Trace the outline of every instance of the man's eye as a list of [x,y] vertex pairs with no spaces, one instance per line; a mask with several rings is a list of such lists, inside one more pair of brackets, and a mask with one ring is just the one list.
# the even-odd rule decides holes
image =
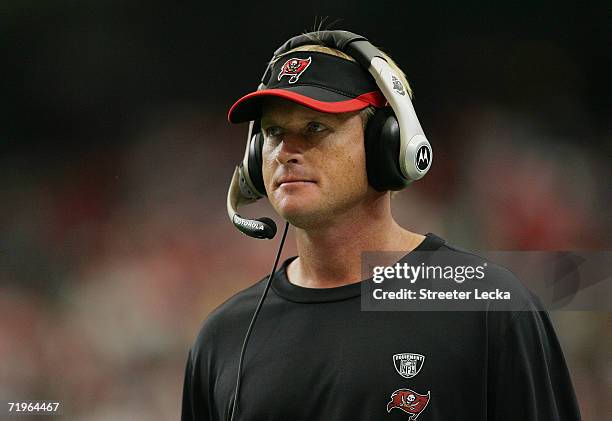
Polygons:
[[316,122],[310,122],[308,125],[308,131],[311,132],[319,132],[323,131],[327,129],[326,126],[320,123]]
[[276,137],[280,136],[282,132],[280,127],[276,126],[272,126],[265,129],[265,133],[267,137]]

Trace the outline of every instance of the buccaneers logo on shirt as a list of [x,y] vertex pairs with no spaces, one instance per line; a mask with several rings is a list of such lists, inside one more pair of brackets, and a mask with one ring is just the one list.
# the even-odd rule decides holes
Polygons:
[[279,82],[284,75],[290,76],[288,83],[291,84],[295,83],[303,72],[307,69],[311,62],[311,57],[306,58],[308,59],[292,58],[288,59],[283,65],[280,72],[278,76],[278,80]]
[[391,400],[387,405],[387,411],[389,412],[395,408],[399,409],[409,414],[411,414],[408,420],[412,421],[417,419],[417,418],[426,407],[430,398],[430,394],[429,390],[425,396],[408,389],[398,389],[392,393]]

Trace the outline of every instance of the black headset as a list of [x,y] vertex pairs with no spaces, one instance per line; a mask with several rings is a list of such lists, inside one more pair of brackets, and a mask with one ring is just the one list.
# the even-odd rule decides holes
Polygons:
[[[431,146],[424,134],[417,117],[408,93],[400,78],[388,64],[382,52],[362,36],[347,31],[336,30],[313,32],[293,37],[276,50],[262,77],[258,90],[266,87],[270,78],[273,63],[280,57],[296,47],[307,45],[323,45],[346,53],[371,74],[388,102],[388,106],[376,109],[374,114],[369,120],[364,131],[364,140],[368,181],[376,191],[400,190],[424,176],[430,168],[433,156]],[[231,220],[240,231],[255,238],[273,238],[276,232],[276,226],[270,218],[246,219],[237,214],[237,209],[240,204],[250,203],[267,196],[263,179],[262,166],[262,150],[264,138],[259,126],[259,121],[250,121],[246,150],[242,162],[236,167],[228,195],[228,212]]]

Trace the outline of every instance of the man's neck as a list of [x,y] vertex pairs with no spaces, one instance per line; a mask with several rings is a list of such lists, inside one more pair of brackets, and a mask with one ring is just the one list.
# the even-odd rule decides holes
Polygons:
[[296,228],[296,240],[299,257],[291,262],[287,268],[287,275],[290,282],[299,286],[313,288],[327,288],[336,287],[361,281],[361,252],[366,251],[400,251],[409,252],[418,246],[423,240],[425,236],[410,232],[398,225],[391,216],[389,199],[381,198],[383,202],[352,209],[351,214],[335,219],[335,223],[315,229],[307,229]]

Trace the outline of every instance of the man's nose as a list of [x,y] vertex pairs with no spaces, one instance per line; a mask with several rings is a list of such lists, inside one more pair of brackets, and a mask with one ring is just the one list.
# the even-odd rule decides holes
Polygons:
[[277,158],[278,161],[283,164],[290,163],[301,163],[303,158],[303,154],[305,151],[307,146],[306,141],[300,134],[292,133],[285,133],[279,147]]

